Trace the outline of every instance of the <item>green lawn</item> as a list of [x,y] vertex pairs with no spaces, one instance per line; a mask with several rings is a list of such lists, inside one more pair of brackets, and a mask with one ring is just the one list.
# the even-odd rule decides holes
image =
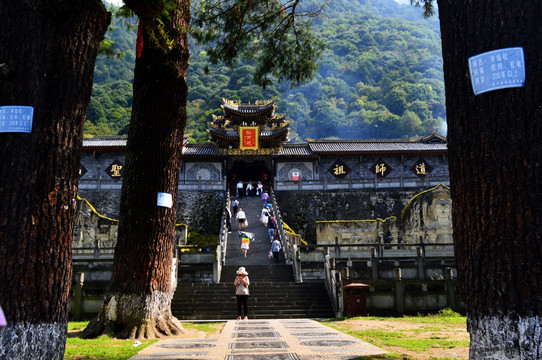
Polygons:
[[361,357],[358,359],[371,360],[390,359],[413,360],[421,358],[435,360],[449,360],[468,359],[468,350],[469,342],[466,330],[466,318],[449,310],[444,310],[435,315],[419,316],[406,316],[398,318],[384,317],[362,317],[335,319],[321,321],[326,325],[375,345],[390,352],[386,355],[380,356]]
[[[69,322],[68,327],[69,334],[67,340],[65,355],[64,359],[77,360],[84,360],[88,359],[97,360],[124,360],[133,356],[146,347],[158,340],[138,340],[142,343],[136,347],[136,340],[123,340],[112,338],[106,335],[101,336],[95,339],[81,339],[77,334],[87,326],[88,321],[82,322]],[[224,323],[197,322],[199,323],[183,323],[183,327],[187,329],[193,329],[211,334],[220,332]]]

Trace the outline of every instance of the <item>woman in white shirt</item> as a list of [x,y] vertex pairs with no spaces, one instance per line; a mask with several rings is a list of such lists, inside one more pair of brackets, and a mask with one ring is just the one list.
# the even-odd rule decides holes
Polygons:
[[239,208],[236,217],[238,220],[238,230],[242,230],[246,225],[246,215],[242,208]]
[[241,320],[241,307],[243,307],[244,312],[244,316],[243,320],[248,320],[248,296],[250,295],[249,288],[250,282],[248,277],[248,273],[244,267],[240,267],[237,272],[237,275],[234,282],[234,286],[236,286],[236,295],[238,315],[237,320]]

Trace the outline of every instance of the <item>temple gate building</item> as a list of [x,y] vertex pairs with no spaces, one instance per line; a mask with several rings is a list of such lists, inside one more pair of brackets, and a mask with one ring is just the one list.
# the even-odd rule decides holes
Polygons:
[[[285,115],[275,114],[276,104],[271,101],[246,104],[224,100],[222,106],[223,114],[212,118],[207,126],[211,142],[201,144],[191,144],[184,140],[180,174],[179,189],[185,191],[207,191],[234,195],[236,184],[241,180],[245,188],[249,181],[254,185],[260,180],[266,189],[273,188],[278,197],[283,191],[287,199],[300,192],[347,192],[349,198],[371,193],[387,194],[392,191],[405,193],[409,196],[441,184],[449,185],[446,138],[435,133],[409,140],[311,140],[302,144],[290,144],[288,138],[290,124]],[[104,213],[115,217],[115,192],[121,189],[126,138],[120,137],[101,137],[84,140],[80,168],[79,191],[87,196],[95,192],[112,191],[106,198],[97,197],[100,202],[108,202],[109,210]],[[372,212],[359,213],[360,218],[387,217],[392,210],[370,205]]]

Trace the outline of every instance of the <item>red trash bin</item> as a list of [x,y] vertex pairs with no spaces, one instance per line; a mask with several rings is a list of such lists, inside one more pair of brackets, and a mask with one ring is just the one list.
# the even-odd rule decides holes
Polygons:
[[351,283],[351,284],[344,286],[343,289],[345,297],[346,307],[346,314],[349,316],[367,316],[367,308],[366,295],[367,289],[369,289],[371,285],[360,283]]

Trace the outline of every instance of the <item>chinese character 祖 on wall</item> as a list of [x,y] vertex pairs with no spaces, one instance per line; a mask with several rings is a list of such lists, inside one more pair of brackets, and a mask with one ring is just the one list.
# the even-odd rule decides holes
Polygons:
[[341,179],[346,177],[351,171],[350,167],[343,162],[342,160],[338,159],[328,170],[328,172],[332,174],[335,178],[337,178]]

